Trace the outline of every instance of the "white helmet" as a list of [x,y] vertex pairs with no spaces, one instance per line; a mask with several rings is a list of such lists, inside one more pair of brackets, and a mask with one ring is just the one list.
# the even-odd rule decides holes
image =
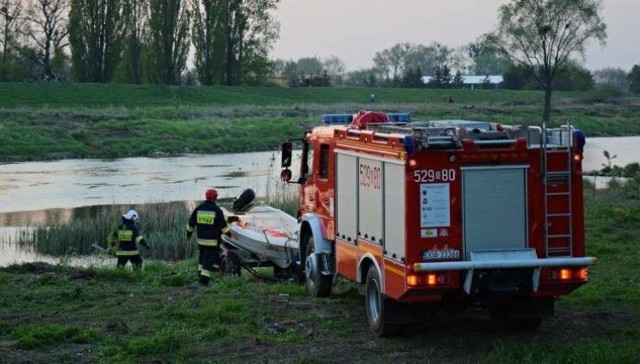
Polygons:
[[123,218],[127,220],[136,221],[138,221],[139,217],[138,213],[134,210],[129,210],[126,214],[122,215]]

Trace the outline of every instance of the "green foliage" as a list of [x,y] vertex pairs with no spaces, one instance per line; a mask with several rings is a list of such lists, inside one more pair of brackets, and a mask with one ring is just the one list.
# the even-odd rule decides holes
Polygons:
[[150,0],[149,5],[149,17],[145,45],[145,68],[150,83],[169,85],[176,85],[180,83],[182,75],[185,70],[189,47],[191,12],[186,0]]
[[69,42],[71,48],[74,80],[82,82],[108,83],[112,81],[117,66],[121,58],[126,33],[124,7],[124,0],[118,0],[98,2],[91,0],[70,0],[71,7],[68,20]]
[[203,0],[191,0],[193,12],[193,41],[195,49],[195,66],[199,80],[202,85],[218,85],[225,84],[226,80],[225,73],[225,61],[227,56],[226,49],[227,41],[226,26],[228,22],[229,11],[228,6],[228,1],[224,0],[213,1]]

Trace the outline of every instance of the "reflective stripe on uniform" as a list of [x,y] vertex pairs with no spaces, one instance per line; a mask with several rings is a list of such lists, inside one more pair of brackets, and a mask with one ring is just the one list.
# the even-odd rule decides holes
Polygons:
[[136,243],[141,243],[139,242],[145,238],[141,235],[136,238]]
[[230,231],[230,229],[227,225],[225,228],[221,229],[222,233],[226,233],[225,234]]
[[139,251],[137,250],[131,250],[133,251],[125,250],[120,250],[116,252],[116,256],[132,256],[139,255]]
[[192,232],[196,229],[194,227],[187,225],[187,232]]
[[197,244],[204,246],[218,246],[218,240],[214,239],[206,239],[198,238]]
[[200,275],[211,278],[212,276],[212,272],[204,269],[200,272]]

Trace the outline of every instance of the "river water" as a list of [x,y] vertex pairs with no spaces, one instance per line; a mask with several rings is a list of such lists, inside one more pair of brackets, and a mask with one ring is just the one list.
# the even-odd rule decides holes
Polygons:
[[[49,221],[53,215],[62,220],[71,215],[71,209],[86,206],[112,204],[139,204],[178,201],[189,201],[202,200],[206,188],[217,187],[222,199],[236,197],[244,188],[253,188],[258,196],[265,196],[280,184],[279,177],[280,152],[256,152],[212,155],[194,155],[166,158],[130,158],[110,160],[94,160],[88,159],[0,164],[0,235],[5,235],[17,226],[32,225]],[[603,154],[606,149],[613,157],[612,164],[621,166],[640,161],[640,136],[624,137],[587,138],[583,171],[599,170],[607,161]],[[12,251],[12,246],[0,248],[0,266],[34,259],[33,253]]]

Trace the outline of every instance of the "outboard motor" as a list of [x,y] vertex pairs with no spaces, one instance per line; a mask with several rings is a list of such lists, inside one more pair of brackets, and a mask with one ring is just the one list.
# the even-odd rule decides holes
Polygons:
[[252,207],[254,198],[255,198],[255,193],[252,189],[248,188],[243,191],[238,197],[236,197],[233,203],[232,208],[235,213],[244,212]]

